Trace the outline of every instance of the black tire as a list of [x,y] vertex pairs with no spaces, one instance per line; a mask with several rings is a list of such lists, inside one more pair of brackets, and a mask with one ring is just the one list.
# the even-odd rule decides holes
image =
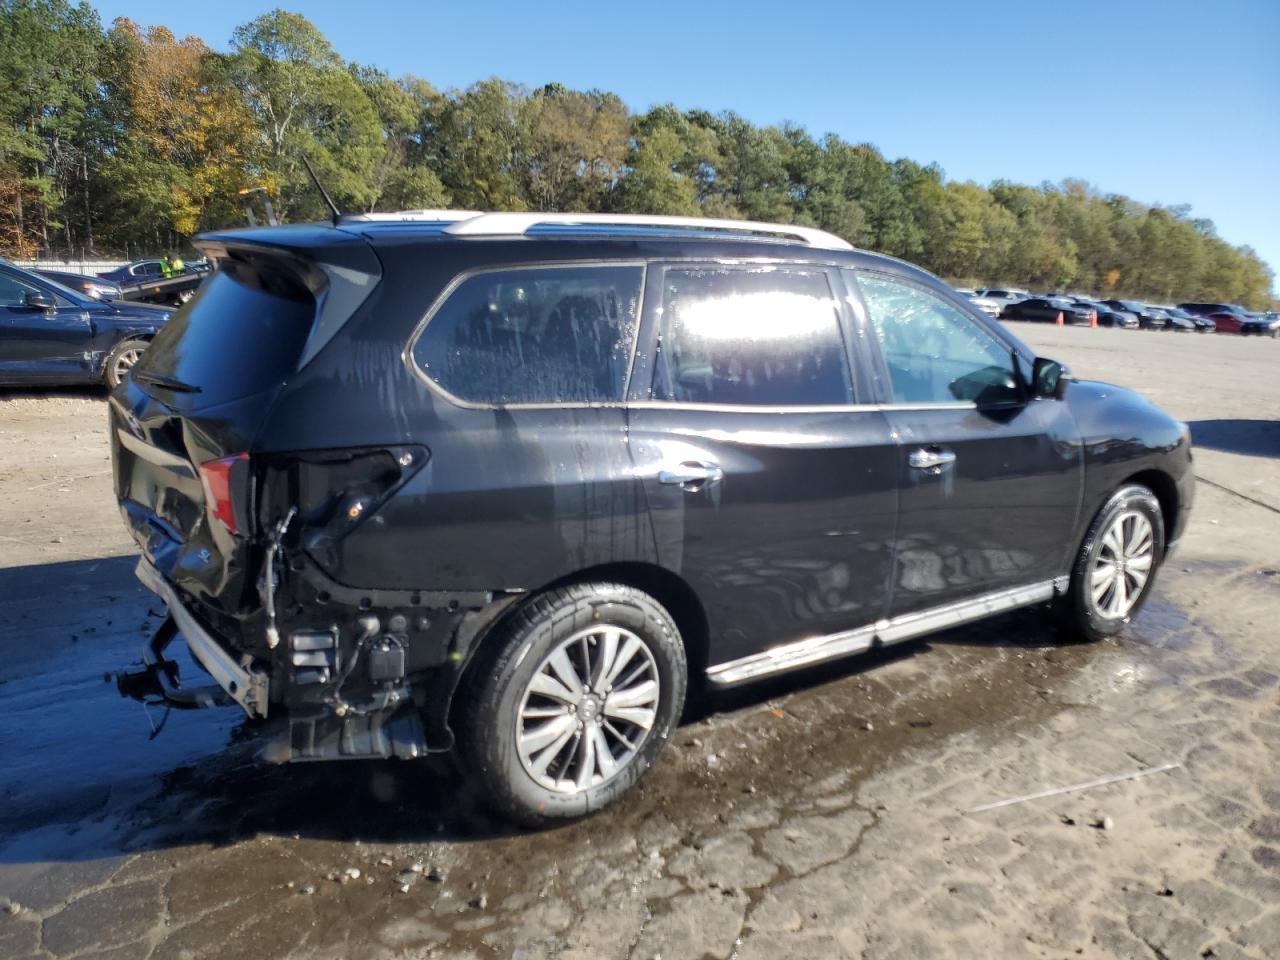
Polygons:
[[[1163,517],[1158,500],[1150,489],[1136,483],[1119,488],[1099,511],[1090,525],[1072,568],[1069,591],[1057,604],[1066,628],[1085,640],[1096,641],[1117,634],[1129,623],[1149,597],[1164,556],[1165,540]],[[1095,602],[1090,592],[1091,575],[1102,551],[1109,551],[1103,540],[1120,517],[1136,513],[1146,518],[1152,532],[1151,559],[1148,574],[1137,595],[1121,616],[1111,616]]]
[[133,356],[133,363],[149,347],[149,341],[141,339],[127,339],[117,344],[108,355],[104,363],[103,376],[108,388],[115,390],[133,364],[128,359]]
[[[667,611],[648,594],[627,586],[609,583],[588,583],[550,591],[529,601],[487,641],[468,669],[455,718],[458,731],[458,762],[479,797],[508,819],[533,828],[582,817],[613,802],[640,779],[664,747],[680,717],[688,684],[686,655],[679,630]],[[636,728],[636,746],[623,765],[606,780],[571,792],[546,787],[525,765],[517,745],[517,732],[530,684],[564,642],[587,631],[611,627],[620,628],[640,640],[652,658],[658,689],[653,721],[647,732]],[[572,740],[557,757],[579,758],[577,740]],[[574,642],[588,644],[598,658],[603,646],[591,637]],[[576,723],[581,731],[586,705]],[[603,714],[603,702],[591,715]],[[622,750],[621,741],[609,741]]]

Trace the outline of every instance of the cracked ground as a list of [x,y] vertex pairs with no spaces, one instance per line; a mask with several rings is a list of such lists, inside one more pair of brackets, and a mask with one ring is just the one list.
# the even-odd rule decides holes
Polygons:
[[[1231,337],[1019,326],[1017,332],[1080,374],[1134,386],[1192,425],[1200,483],[1189,533],[1161,574],[1152,600],[1124,636],[1101,644],[1065,644],[1041,611],[1030,610],[697,705],[643,785],[620,804],[582,823],[543,833],[514,832],[489,816],[444,762],[266,766],[233,711],[163,714],[120,699],[103,677],[133,659],[158,620],[158,605],[133,579],[129,544],[110,497],[102,396],[94,391],[0,397],[0,918],[0,957],[605,958],[1049,957],[1268,958],[1280,956],[1280,429],[1280,344]],[[977,812],[985,804],[1168,765],[1163,772]]]

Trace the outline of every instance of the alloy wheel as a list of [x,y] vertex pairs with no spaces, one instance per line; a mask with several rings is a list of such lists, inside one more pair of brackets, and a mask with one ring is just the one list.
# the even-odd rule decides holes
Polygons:
[[129,372],[139,360],[143,351],[139,349],[130,349],[122,352],[116,359],[113,371],[116,384],[122,383],[127,379]]
[[1111,524],[1103,535],[1091,567],[1089,584],[1092,603],[1099,614],[1108,618],[1122,618],[1128,615],[1140,597],[1151,574],[1155,550],[1154,532],[1151,523],[1145,515],[1136,511],[1127,511],[1120,514]]
[[611,780],[633,761],[655,723],[662,688],[655,658],[642,638],[619,626],[599,625],[580,631],[560,643],[542,662],[525,689],[516,718],[516,747],[523,769],[539,786],[564,793],[575,793]]

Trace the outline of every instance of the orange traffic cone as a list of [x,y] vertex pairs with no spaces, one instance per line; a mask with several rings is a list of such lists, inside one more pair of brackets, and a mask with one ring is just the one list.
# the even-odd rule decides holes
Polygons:
[[1096,310],[1091,313],[1090,327],[1095,329],[1098,325],[1098,316]]
[[1064,326],[1064,317],[1063,312],[1059,311],[1056,316],[1055,324],[1058,326]]

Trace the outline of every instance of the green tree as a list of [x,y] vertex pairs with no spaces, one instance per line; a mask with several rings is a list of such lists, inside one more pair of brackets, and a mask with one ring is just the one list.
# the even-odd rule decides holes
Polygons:
[[91,190],[91,171],[103,148],[102,107],[105,93],[99,81],[105,42],[96,12],[85,2],[73,5],[63,0],[0,0],[0,205],[0,239],[9,250],[22,254],[93,246],[94,200]]
[[468,209],[517,211],[527,209],[529,205],[522,188],[526,159],[530,152],[530,134],[522,116],[521,105],[526,95],[522,88],[492,77],[463,91],[451,93],[443,103],[437,122],[435,139],[441,162],[441,179],[456,205]]
[[352,66],[352,72],[372,104],[378,118],[382,140],[382,150],[374,165],[371,177],[372,195],[367,203],[370,210],[380,206],[394,210],[441,208],[448,205],[448,194],[435,169],[427,162],[422,149],[422,131],[429,122],[424,115],[438,104],[439,96],[429,84],[416,78],[394,80],[376,68]]
[[257,178],[275,194],[277,214],[294,219],[319,219],[328,214],[301,161],[305,155],[338,205],[345,209],[366,209],[376,197],[375,170],[385,151],[377,112],[366,92],[317,28],[300,15],[276,9],[234,30],[229,75],[257,120],[266,156]]
[[548,211],[601,210],[607,207],[621,175],[631,136],[631,117],[624,104],[616,95],[594,91],[581,92],[567,89],[558,84],[549,84],[523,102],[523,123],[528,132],[528,152],[526,158],[526,196],[535,209]]

